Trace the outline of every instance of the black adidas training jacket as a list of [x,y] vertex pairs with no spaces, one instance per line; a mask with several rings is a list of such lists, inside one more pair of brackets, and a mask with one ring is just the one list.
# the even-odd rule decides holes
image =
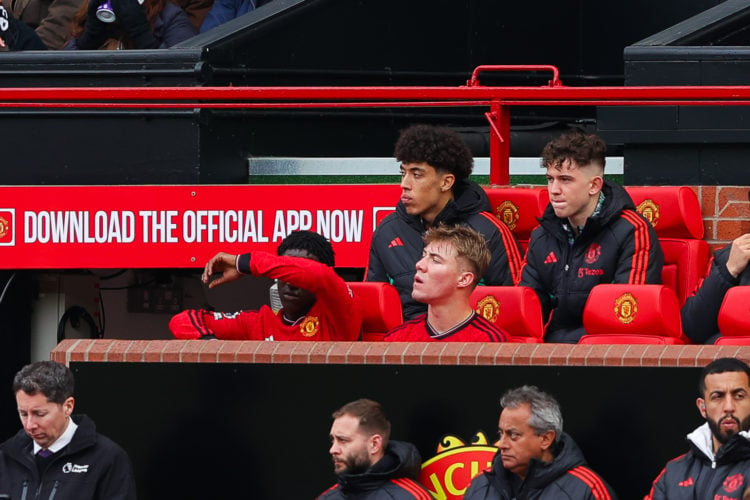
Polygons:
[[[525,480],[521,480],[503,467],[500,452],[495,456],[491,470],[475,477],[464,496],[464,500],[558,500],[565,499],[588,500],[608,500],[617,499],[610,486],[597,474],[587,466],[582,453],[571,437],[562,432],[560,441],[557,445],[554,459],[548,464],[532,458]],[[515,496],[511,483],[518,482],[517,490]]]
[[575,343],[585,333],[583,329],[583,310],[590,291],[596,285],[606,283],[660,284],[663,261],[663,254],[654,229],[647,220],[637,213],[631,198],[623,188],[606,180],[603,187],[605,198],[600,214],[588,219],[582,231],[571,247],[567,233],[562,226],[569,221],[557,217],[551,205],[547,206],[539,227],[532,232],[523,270],[520,285],[532,287],[539,296],[545,316],[552,310],[552,316],[545,333],[545,341]]
[[[408,215],[403,205],[400,201],[395,212],[384,219],[376,229],[371,243],[366,281],[389,282],[396,287],[401,297],[404,319],[411,319],[427,311],[427,305],[414,301],[411,296],[416,264],[421,257],[424,246],[422,237],[426,229],[421,217]],[[481,187],[472,181],[464,180],[455,189],[455,199],[450,201],[435,219],[434,224],[462,224],[470,227],[483,234],[493,255],[488,271],[481,281],[482,285],[512,285],[519,280],[522,259],[519,245],[509,228],[496,217],[488,212],[491,208],[486,194]]]

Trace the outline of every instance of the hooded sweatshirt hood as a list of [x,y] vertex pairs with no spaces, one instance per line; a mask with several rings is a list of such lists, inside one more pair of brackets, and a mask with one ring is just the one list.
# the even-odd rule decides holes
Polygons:
[[407,477],[412,479],[416,478],[421,468],[421,457],[415,446],[411,443],[396,441],[390,441],[383,457],[379,461],[364,472],[359,474],[340,474],[338,482],[344,492],[353,488],[359,491],[376,490],[383,482],[392,478]]
[[742,448],[750,448],[747,445],[750,438],[750,432],[746,431],[742,431],[732,436],[714,455],[713,446],[712,432],[709,426],[708,421],[687,435],[688,441],[711,462],[715,462],[734,452],[737,445],[733,442],[744,440]]

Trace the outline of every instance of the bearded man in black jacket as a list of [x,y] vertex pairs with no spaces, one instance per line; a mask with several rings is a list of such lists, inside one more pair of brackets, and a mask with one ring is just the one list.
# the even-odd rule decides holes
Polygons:
[[750,427],[750,366],[735,358],[718,358],[703,368],[699,382],[699,396],[696,401],[699,412],[706,422],[686,436],[691,450],[669,462],[655,480],[651,490],[644,500],[718,499],[724,500],[743,499],[750,495]]
[[421,468],[421,458],[416,448],[410,443],[389,440],[391,425],[379,403],[368,399],[359,399],[345,405],[333,413],[334,421],[330,431],[331,445],[330,452],[338,482],[319,496],[319,500],[358,499],[379,500],[399,500],[404,499],[431,500],[432,496],[415,480]]

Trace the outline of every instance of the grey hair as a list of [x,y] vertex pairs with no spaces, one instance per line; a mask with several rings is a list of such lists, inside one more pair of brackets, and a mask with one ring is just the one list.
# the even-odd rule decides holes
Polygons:
[[68,398],[73,396],[74,388],[74,378],[72,372],[65,365],[52,361],[39,361],[23,367],[14,377],[12,388],[14,395],[20,390],[31,396],[41,393],[52,403],[63,404]]
[[535,386],[524,385],[524,386],[509,390],[501,397],[500,404],[502,408],[514,409],[519,407],[524,404],[529,404],[531,415],[529,419],[528,424],[534,431],[537,436],[551,430],[555,431],[555,443],[559,442],[563,429],[563,420],[559,404],[552,396],[540,390]]

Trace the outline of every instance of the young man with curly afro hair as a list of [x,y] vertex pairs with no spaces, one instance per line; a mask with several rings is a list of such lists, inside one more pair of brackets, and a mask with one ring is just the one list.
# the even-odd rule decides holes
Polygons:
[[488,198],[481,187],[468,179],[473,167],[472,154],[458,133],[448,128],[426,125],[414,125],[402,131],[396,144],[394,156],[400,162],[401,180],[401,196],[395,212],[382,221],[373,235],[366,277],[366,281],[389,282],[397,288],[401,297],[405,319],[410,319],[425,313],[428,307],[412,298],[412,289],[415,273],[415,264],[421,259],[424,246],[422,236],[426,230],[439,224],[469,226],[484,236],[492,253],[491,264],[479,284],[488,285],[513,285],[520,278],[521,258],[520,247],[508,227],[492,215]]

